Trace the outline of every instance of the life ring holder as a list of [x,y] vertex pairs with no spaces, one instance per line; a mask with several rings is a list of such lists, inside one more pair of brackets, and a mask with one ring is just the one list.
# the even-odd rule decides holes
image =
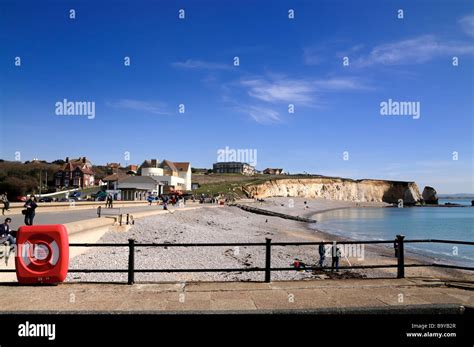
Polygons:
[[[60,256],[59,252],[59,248],[57,243],[53,238],[48,237],[49,240],[39,239],[35,237],[26,241],[21,247],[21,251],[20,255],[21,259],[25,266],[32,271],[39,272],[46,272],[52,269],[58,262]],[[44,256],[39,257],[39,252],[43,252]]]

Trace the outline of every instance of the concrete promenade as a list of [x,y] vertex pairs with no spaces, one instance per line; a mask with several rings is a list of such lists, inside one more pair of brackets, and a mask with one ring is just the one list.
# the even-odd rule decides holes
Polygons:
[[[97,218],[97,207],[100,205],[90,206],[84,206],[76,205],[72,207],[66,204],[60,208],[50,209],[46,207],[38,207],[36,211],[36,215],[33,223],[37,225],[44,224],[62,224],[95,218]],[[129,213],[134,214],[139,212],[154,211],[163,211],[163,207],[155,204],[151,206],[144,202],[140,204],[121,204],[117,202],[112,209],[107,209],[102,205],[103,216],[116,216],[120,214],[125,214]],[[24,216],[20,213],[8,213],[4,216],[0,216],[0,223],[7,217],[13,218],[11,228],[16,229],[24,224]],[[188,203],[186,207],[195,206],[199,206],[199,203]]]
[[101,311],[126,312],[257,312],[285,310],[313,310],[324,309],[334,312],[357,308],[365,310],[409,308],[415,306],[427,308],[437,306],[464,307],[474,307],[474,283],[447,282],[439,279],[409,278],[411,279],[380,279],[287,281],[268,283],[244,282],[147,283],[141,283],[132,285],[100,283],[65,283],[55,286],[21,286],[16,283],[0,283],[0,303],[3,313],[28,311],[33,312],[45,311],[66,312],[97,312]]

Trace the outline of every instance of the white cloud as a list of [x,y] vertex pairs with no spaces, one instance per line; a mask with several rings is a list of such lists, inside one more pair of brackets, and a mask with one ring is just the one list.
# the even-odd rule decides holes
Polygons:
[[149,102],[140,100],[128,99],[122,99],[117,101],[111,102],[106,102],[107,106],[115,108],[124,109],[129,109],[142,112],[155,114],[160,115],[169,115],[170,113],[166,111],[163,103],[157,102]]
[[314,80],[313,84],[317,91],[333,91],[356,90],[370,90],[373,88],[363,83],[360,79],[344,77],[346,78],[337,78]]
[[240,81],[243,86],[248,88],[248,95],[263,101],[270,102],[290,102],[309,103],[312,99],[311,94],[314,89],[310,83],[302,80],[290,80],[286,79],[275,81],[270,81],[260,78],[253,79],[247,79]]
[[263,124],[269,124],[280,123],[281,119],[279,113],[269,108],[257,106],[247,106],[242,109],[254,120],[258,123]]
[[474,37],[474,15],[467,15],[460,19],[458,22],[461,26],[464,32],[469,35],[469,36]]
[[468,54],[474,53],[474,45],[470,43],[449,41],[442,41],[431,35],[425,35],[417,37],[403,40],[391,43],[383,44],[374,47],[368,55],[359,58],[356,62],[356,66],[368,66],[377,64],[386,65],[398,65],[420,63],[426,62],[440,56],[448,56]]
[[271,103],[276,103],[280,102],[289,103],[297,103],[301,105],[314,105],[317,100],[317,95],[325,92],[329,92],[349,90],[358,90],[369,89],[369,87],[363,84],[359,79],[351,78],[340,78],[318,79],[313,80],[307,79],[290,79],[283,77],[268,79],[259,77],[241,80],[241,85],[246,88],[248,95],[259,100]]
[[232,69],[232,65],[221,64],[221,63],[208,62],[197,60],[187,59],[189,60],[187,60],[183,62],[176,62],[172,63],[172,66],[177,68],[186,69],[190,69],[211,70],[227,70]]

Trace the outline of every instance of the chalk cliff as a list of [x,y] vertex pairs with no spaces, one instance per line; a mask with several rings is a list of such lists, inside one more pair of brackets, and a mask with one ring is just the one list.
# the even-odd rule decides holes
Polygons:
[[420,202],[423,199],[415,182],[390,181],[367,179],[359,180],[355,180],[343,178],[321,177],[315,178],[305,178],[271,179],[262,183],[253,184],[249,184],[243,187],[243,191],[250,197],[257,198],[263,198],[279,196],[290,197],[324,198],[328,199],[361,202],[377,202],[398,203],[399,199],[402,199],[404,203],[408,205]]

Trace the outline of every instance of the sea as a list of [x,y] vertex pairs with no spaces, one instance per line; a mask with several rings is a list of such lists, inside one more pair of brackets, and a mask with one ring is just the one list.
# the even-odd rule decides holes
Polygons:
[[[355,240],[394,240],[397,234],[403,234],[406,240],[413,239],[437,239],[467,241],[474,242],[474,207],[471,207],[471,200],[450,199],[438,201],[441,205],[447,202],[463,205],[463,207],[411,207],[399,208],[395,207],[383,208],[352,208],[329,211],[316,214],[313,218],[318,221],[313,227],[326,232]],[[412,254],[431,258],[432,262],[452,265],[474,267],[474,245],[466,245],[431,243],[407,243],[405,247],[407,255]]]

